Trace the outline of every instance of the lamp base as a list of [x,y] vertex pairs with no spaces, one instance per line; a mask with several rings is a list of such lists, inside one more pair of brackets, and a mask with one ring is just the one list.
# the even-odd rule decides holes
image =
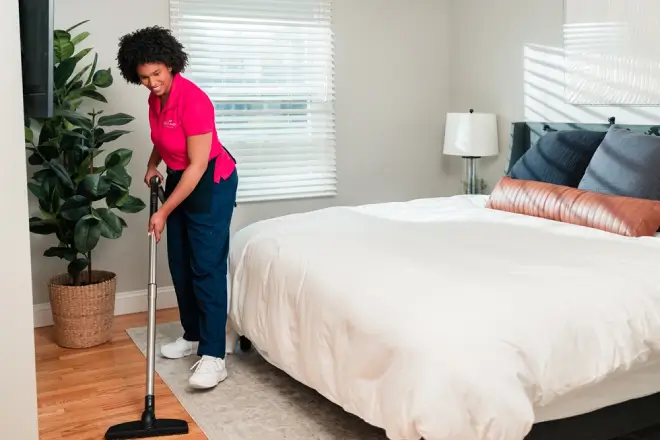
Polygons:
[[[488,186],[485,180],[481,178],[477,178],[476,181],[476,189],[474,194],[487,194]],[[463,194],[469,194],[468,191],[468,185],[467,181],[463,180],[462,183],[462,188]]]
[[470,156],[463,156],[466,162],[466,176],[467,186],[465,190],[465,193],[470,195],[477,194],[477,189],[476,166],[476,160],[480,157]]

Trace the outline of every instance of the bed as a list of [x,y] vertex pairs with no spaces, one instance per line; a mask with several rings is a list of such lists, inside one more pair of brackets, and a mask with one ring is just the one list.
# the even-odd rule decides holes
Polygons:
[[[656,273],[660,252],[660,236],[628,237],[598,229],[488,208],[487,195],[463,195],[352,207],[335,207],[256,222],[235,233],[230,252],[230,298],[228,330],[246,337],[268,362],[372,425],[383,428],[391,440],[607,440],[660,422],[660,287]],[[513,123],[507,174],[547,132],[576,130],[606,131],[613,124]],[[620,126],[636,133],[658,134],[657,126]]]

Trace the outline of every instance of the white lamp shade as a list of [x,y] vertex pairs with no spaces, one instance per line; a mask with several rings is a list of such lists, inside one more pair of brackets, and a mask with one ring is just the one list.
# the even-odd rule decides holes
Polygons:
[[447,155],[473,157],[481,157],[498,155],[499,152],[498,143],[497,119],[495,114],[483,113],[448,113],[446,118],[445,135],[443,153]]

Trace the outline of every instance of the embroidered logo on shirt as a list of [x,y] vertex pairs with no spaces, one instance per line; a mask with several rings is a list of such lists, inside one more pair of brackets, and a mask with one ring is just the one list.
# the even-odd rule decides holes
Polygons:
[[176,121],[170,119],[164,121],[163,125],[168,128],[176,128],[177,124]]

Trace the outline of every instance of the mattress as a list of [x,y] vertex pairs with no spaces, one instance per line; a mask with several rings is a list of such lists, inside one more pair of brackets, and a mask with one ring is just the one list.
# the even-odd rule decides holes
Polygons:
[[[354,207],[337,207],[267,220],[250,225],[234,234],[230,255],[230,325],[249,338],[269,362],[367,422],[385,429],[391,440],[522,440],[535,422],[573,415],[658,390],[658,343],[660,339],[660,287],[655,274],[660,255],[660,240],[656,237],[630,238],[573,225],[484,208],[485,196],[458,196]],[[599,396],[599,386],[620,390],[615,395]],[[647,388],[642,384],[646,373],[654,378]],[[633,377],[641,378],[633,391],[629,385]]]
[[548,405],[535,407],[535,422],[541,422],[566,418],[583,414],[608,406],[643,397],[660,392],[660,360],[651,360],[636,368],[622,371],[617,374],[610,375],[604,380],[585,387],[580,388],[556,399]]

